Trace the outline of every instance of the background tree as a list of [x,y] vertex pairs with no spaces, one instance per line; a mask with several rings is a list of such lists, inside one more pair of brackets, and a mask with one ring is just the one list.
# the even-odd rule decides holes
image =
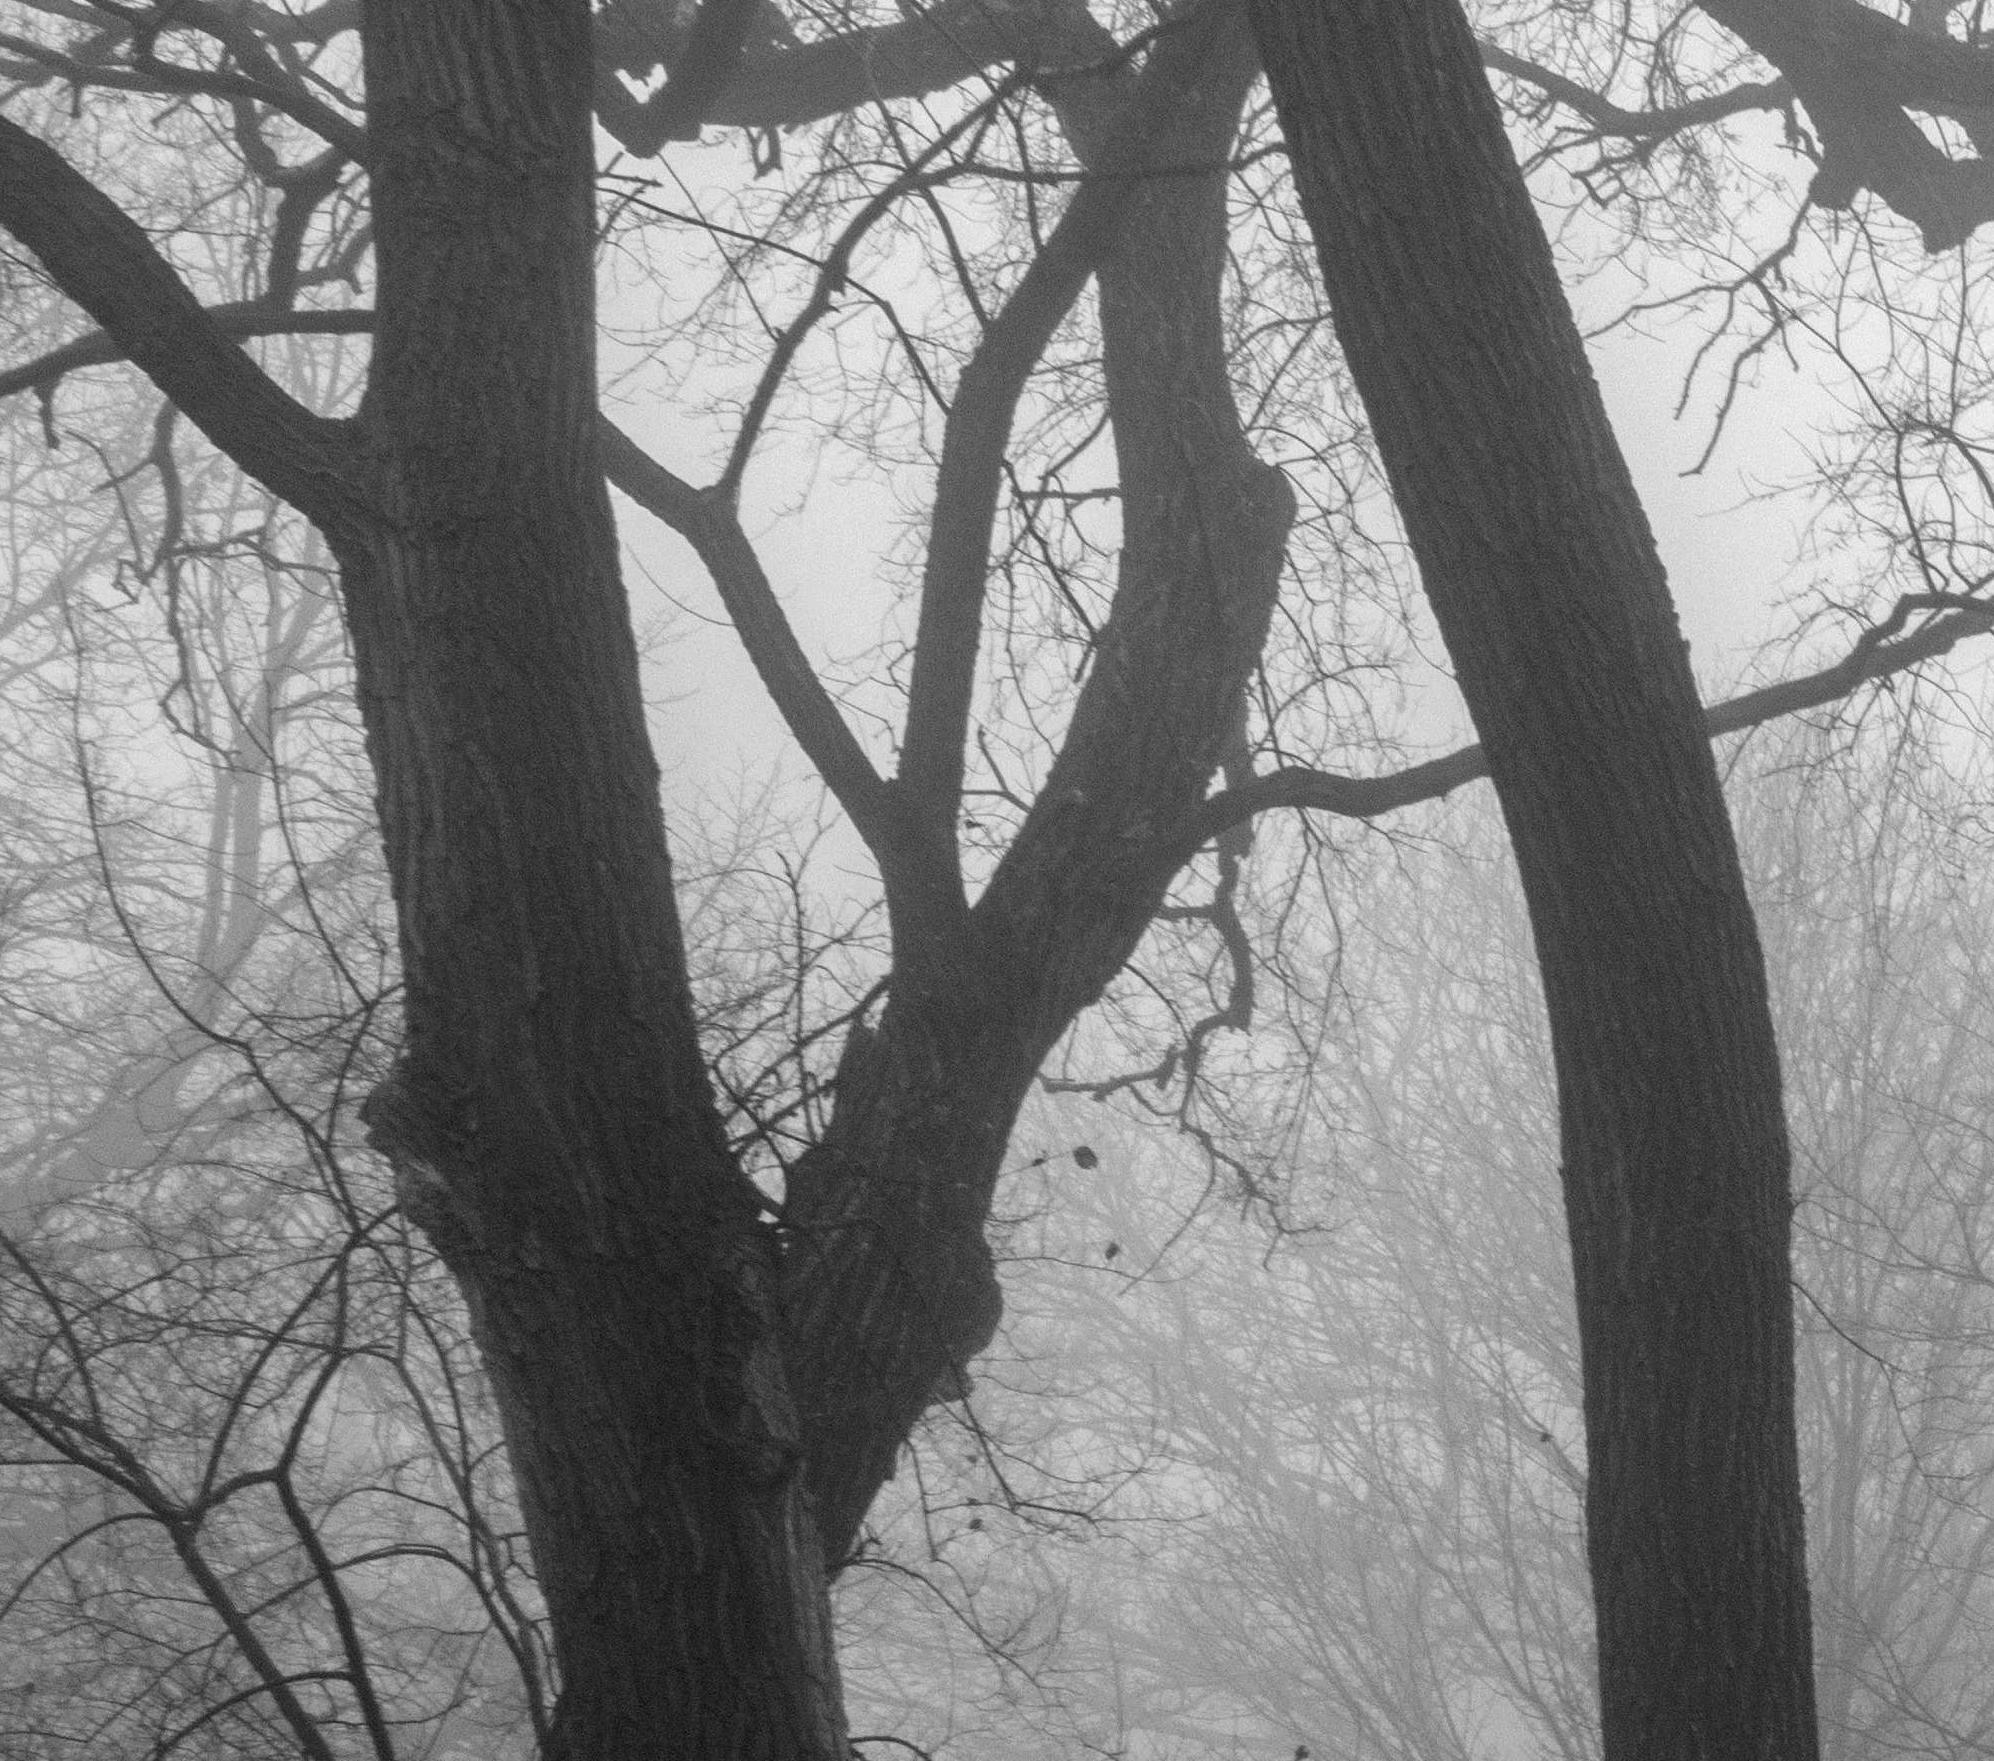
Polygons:
[[[564,1692],[554,1746],[601,1754],[711,1727],[798,1753],[838,1741],[813,1575],[845,1558],[915,1416],[962,1383],[997,1314],[983,1224],[1015,1113],[1042,1059],[1158,929],[1115,1005],[1199,1123],[1215,1034],[1252,1014],[1239,903],[1250,815],[1278,805],[1368,817],[1474,778],[1476,752],[1377,776],[1368,755],[1392,745],[1384,677],[1417,644],[1363,432],[1324,392],[1339,383],[1237,17],[1213,7],[1170,21],[1046,9],[825,15],[750,34],[748,8],[706,8],[689,31],[634,6],[604,11],[592,70],[578,5],[545,17],[438,9],[358,11],[14,4],[6,12],[0,218],[35,255],[9,264],[26,444],[89,432],[125,380],[75,376],[124,354],[264,485],[318,523],[340,568],[402,923],[402,1060],[372,1109],[404,1199],[474,1296],[549,1601]],[[884,992],[844,1030],[829,1007],[782,1066],[798,1083],[736,1156],[700,1071],[599,464],[695,544],[784,719],[877,868],[892,939]],[[1715,127],[1792,93],[1732,72],[1720,34],[1489,12],[1556,201],[1617,178],[1606,221],[1663,232],[1742,188]],[[931,473],[907,635],[846,687],[813,671],[749,540],[764,458],[790,420]],[[718,291],[694,314],[653,291],[658,358],[731,335],[751,357],[704,492],[595,426],[587,93],[606,127],[639,154],[712,122],[754,131],[759,182],[718,197],[620,161],[607,177],[606,274],[632,299],[703,252]],[[1769,715],[1940,652],[1985,621],[1960,580],[1889,576],[1879,605],[1920,588],[1836,667],[1727,712]],[[121,477],[141,555],[186,549],[185,476]],[[333,342],[261,345],[294,402],[231,339],[375,332],[367,390],[301,377]],[[301,555],[294,526],[263,516],[222,551]],[[158,569],[139,584],[172,628],[180,584]],[[103,328],[59,333],[52,281]],[[784,131],[822,118],[803,165],[784,164]],[[786,1175],[775,1230],[748,1172]],[[43,459],[51,507],[86,487]],[[779,1692],[738,1661],[787,1656]],[[1099,331],[1072,314],[1090,277],[1099,285]],[[1289,561],[1279,644],[1257,659]],[[147,218],[161,257],[102,191]],[[372,71],[365,125],[356,98],[361,47]],[[327,1126],[353,1145],[350,1094]],[[1669,101],[1628,108],[1643,77]]]

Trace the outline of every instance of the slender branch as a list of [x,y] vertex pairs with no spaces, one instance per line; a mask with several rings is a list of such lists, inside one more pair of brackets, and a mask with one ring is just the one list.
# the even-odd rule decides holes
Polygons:
[[[1706,711],[1706,725],[1712,737],[1741,730],[1837,700],[1865,682],[1884,678],[1950,652],[1959,642],[1994,628],[1994,604],[1958,594],[1925,593],[1901,596],[1887,619],[1863,633],[1842,662],[1813,674],[1746,693]],[[1905,636],[1897,635],[1914,612],[1945,611],[1946,615]]]
[[0,47],[20,58],[11,68],[13,75],[36,83],[59,79],[76,88],[104,88],[152,93],[197,95],[263,104],[292,118],[350,159],[365,163],[368,142],[364,126],[341,114],[279,68],[255,33],[233,14],[197,0],[179,0],[157,28],[194,29],[218,39],[246,72],[238,73],[179,65],[160,60],[147,43],[132,65],[120,66],[96,59],[85,59],[12,34],[0,34]]
[[[263,299],[202,308],[210,321],[223,336],[236,340],[275,335],[347,335],[372,333],[376,317],[371,309],[303,310],[274,307]],[[19,367],[0,370],[0,399],[31,391],[47,393],[70,372],[129,359],[127,352],[109,333],[99,330],[66,343]]]
[[606,418],[600,423],[599,444],[606,477],[613,485],[686,539],[706,565],[742,643],[789,729],[876,857],[886,866],[894,855],[890,789],[871,763],[806,656],[727,497],[698,490],[666,469]]
[[[1946,654],[1961,641],[1994,628],[1994,604],[1947,593],[1902,596],[1889,617],[1863,634],[1842,661],[1816,672],[1742,694],[1705,710],[1706,731],[1714,738],[1839,700],[1865,682],[1881,679]],[[1224,831],[1272,808],[1298,808],[1365,820],[1446,794],[1489,773],[1484,748],[1475,743],[1436,759],[1377,777],[1352,777],[1305,767],[1284,767],[1210,796],[1161,846],[1158,854],[1174,870]],[[1914,611],[1947,612],[1908,636],[1895,637]]]
[[131,218],[47,145],[5,118],[0,118],[0,224],[37,255],[57,286],[90,314],[119,347],[217,446],[268,488],[329,531],[351,527],[368,512],[357,482],[357,458],[344,424],[318,416],[289,396],[235,345]]
[[1477,41],[1483,63],[1488,69],[1532,86],[1584,119],[1598,134],[1653,140],[1754,110],[1781,110],[1793,102],[1794,94],[1787,80],[1747,83],[1704,98],[1650,110],[1630,110],[1616,104],[1577,81],[1485,41]]
[[[789,728],[882,866],[895,857],[890,791],[837,709],[800,645],[727,496],[701,492],[663,467],[606,418],[599,431],[605,475],[614,486],[686,539],[707,566],[745,649]],[[219,333],[233,337],[275,334],[357,334],[371,331],[375,314],[365,307],[333,312],[274,311],[265,302],[240,302],[206,309],[205,317]],[[101,330],[0,375],[0,398],[31,390],[46,394],[67,372],[127,358],[115,337]]]
[[[725,504],[678,478],[605,418],[599,434],[605,475],[612,484],[687,540],[708,568],[735,628],[784,720],[875,856],[884,861],[896,849],[892,786],[879,776],[811,666],[739,521]],[[1451,792],[1488,774],[1483,749],[1475,745],[1378,777],[1354,777],[1303,766],[1282,767],[1212,795],[1158,846],[1173,871],[1223,832],[1272,809],[1294,808],[1368,820]],[[1706,710],[1706,731],[1715,738],[1837,700],[1859,685],[1944,656],[1961,641],[1994,628],[1994,606],[1959,594],[1903,595],[1888,618],[1862,635],[1844,660],[1821,670],[1742,694]],[[202,316],[223,336],[368,333],[374,324],[372,310],[275,312],[264,302],[239,302],[203,309]],[[112,336],[100,330],[0,375],[0,398],[50,388],[67,372],[129,358]],[[1907,637],[1896,634],[1918,610],[1949,613]],[[0,131],[0,166],[6,163],[7,136]]]
[[816,324],[833,309],[837,295],[850,283],[853,256],[866,235],[908,191],[921,183],[929,166],[965,136],[981,128],[990,110],[1007,99],[1022,82],[1022,76],[1013,76],[939,134],[903,172],[874,194],[848,223],[820,265],[810,295],[799,315],[780,333],[749,402],[715,491],[730,501],[737,499],[748,462],[790,363]]

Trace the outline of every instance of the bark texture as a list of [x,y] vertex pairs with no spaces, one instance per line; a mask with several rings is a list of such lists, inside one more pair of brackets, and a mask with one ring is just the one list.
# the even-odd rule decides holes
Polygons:
[[[966,367],[948,423],[897,795],[900,839],[884,853],[894,938],[892,993],[876,1028],[856,1036],[842,1063],[830,1128],[793,1171],[784,1284],[794,1374],[821,1528],[833,1567],[849,1554],[864,1516],[921,1410],[960,1391],[969,1360],[989,1342],[1002,1307],[983,1231],[1016,1112],[1048,1051],[1128,960],[1186,854],[1169,835],[1202,801],[1268,629],[1294,504],[1286,479],[1256,456],[1239,422],[1220,339],[1226,181],[1223,166],[1256,68],[1241,8],[1223,0],[1196,8],[1161,39],[1142,72],[1100,72],[1053,90],[1070,137],[1116,201],[1041,331],[1040,344],[1095,267],[1126,530],[1115,597],[1059,758],[1005,858],[975,903],[965,900],[956,844],[964,757],[1002,440],[1021,379],[978,357]],[[1009,308],[990,327],[998,351],[1013,349]]]
[[379,272],[378,345],[359,428],[380,502],[377,521],[337,539],[402,938],[407,1045],[395,1079],[370,1103],[370,1124],[396,1164],[404,1198],[463,1284],[503,1415],[563,1676],[551,1752],[560,1761],[845,1755],[817,1545],[808,1517],[774,1311],[777,1245],[721,1135],[698,1051],[631,628],[596,442],[589,14],[586,0],[369,0],[365,31]]
[[1720,788],[1664,574],[1457,0],[1252,0],[1253,16],[1342,338],[1515,842],[1542,966],[1560,1087],[1563,1175],[1576,1272],[1589,1456],[1587,1517],[1607,1761],[1810,1761],[1816,1752],[1807,1591],[1793,1413],[1788,1154],[1763,965]]

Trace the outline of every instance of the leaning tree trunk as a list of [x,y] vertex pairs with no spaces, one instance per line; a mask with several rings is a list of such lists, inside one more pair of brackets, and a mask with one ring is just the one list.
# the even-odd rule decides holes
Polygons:
[[1254,21],[1343,342],[1506,816],[1522,872],[1544,977],[1559,1082],[1565,1191],[1576,1272],[1589,1460],[1587,1510],[1606,1761],[1805,1761],[1816,1753],[1807,1592],[1794,1422],[1788,1154],[1762,958],[1696,693],[1660,562],[1457,0],[1253,0]]
[[588,0],[368,0],[365,34],[379,284],[377,348],[360,425],[383,517],[336,536],[401,928],[407,1040],[400,1066],[368,1110],[407,1201],[460,1280],[498,1397],[562,1674],[551,1753],[565,1761],[845,1756],[818,1546],[808,1518],[774,1315],[775,1246],[718,1126],[695,1034],[633,639],[596,447],[590,25]]

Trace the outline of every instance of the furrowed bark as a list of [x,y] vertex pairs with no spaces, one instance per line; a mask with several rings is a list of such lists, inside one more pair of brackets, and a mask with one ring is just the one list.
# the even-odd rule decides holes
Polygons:
[[1587,1515],[1607,1761],[1812,1761],[1816,1748],[1806,1573],[1795,1438],[1787,1145],[1762,958],[1699,705],[1660,562],[1457,0],[1252,0],[1255,23],[1350,368],[1361,392],[1515,843],[1542,966],[1559,1083],[1564,1182],[1576,1273],[1589,1457]]
[[379,265],[376,357],[360,422],[380,483],[386,518],[364,541],[340,541],[360,690],[401,927],[407,1043],[395,1077],[369,1104],[374,1136],[395,1161],[402,1195],[462,1283],[497,1394],[563,1681],[550,1752],[561,1761],[652,1761],[661,1754],[843,1758],[845,1749],[822,1583],[773,1312],[776,1246],[721,1133],[699,1056],[635,652],[597,444],[589,33],[586,1],[369,0],[365,24]]
[[635,1761],[669,1753],[841,1761],[847,1756],[817,1535],[809,1515],[776,1315],[777,1243],[723,1138],[698,1049],[631,631],[597,445],[589,31],[587,1],[373,0],[365,12],[380,306],[323,327],[376,331],[370,388],[356,422],[327,422],[292,401],[228,339],[267,326],[257,310],[203,311],[139,228],[41,142],[0,119],[0,218],[105,330],[30,368],[34,386],[115,351],[133,360],[233,458],[321,525],[338,557],[403,946],[406,1047],[366,1112],[406,1205],[460,1279],[498,1399],[563,1679],[549,1752],[556,1761]]

